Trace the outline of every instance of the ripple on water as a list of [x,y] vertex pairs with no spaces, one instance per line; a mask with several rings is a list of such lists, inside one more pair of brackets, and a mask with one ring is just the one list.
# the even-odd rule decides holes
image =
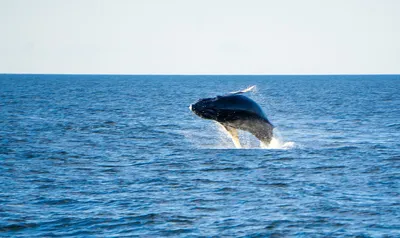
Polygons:
[[[399,83],[390,76],[357,76],[356,80],[347,76],[217,76],[53,76],[0,76],[0,205],[0,237],[116,237],[163,237],[167,236],[202,237],[399,237],[399,144],[396,139],[400,137],[398,127]],[[259,103],[278,128],[272,147],[260,149],[259,141],[247,134],[242,134],[244,150],[235,149],[229,137],[219,132],[211,122],[197,118],[187,109],[188,105],[199,98],[236,90],[256,83],[260,90],[250,96]],[[197,83],[206,80],[207,84]]]

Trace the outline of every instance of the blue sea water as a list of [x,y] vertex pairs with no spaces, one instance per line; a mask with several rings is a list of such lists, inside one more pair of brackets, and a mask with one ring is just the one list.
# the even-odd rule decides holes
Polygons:
[[[0,75],[0,237],[7,237],[212,237],[400,237],[400,75],[378,76],[138,76],[86,75]],[[187,107],[198,99],[243,89],[256,84],[257,90],[247,95],[258,102],[276,128],[277,144],[270,149],[260,149],[258,143],[251,135],[244,133],[240,135],[246,149],[236,149],[230,140],[214,123],[195,116]]]

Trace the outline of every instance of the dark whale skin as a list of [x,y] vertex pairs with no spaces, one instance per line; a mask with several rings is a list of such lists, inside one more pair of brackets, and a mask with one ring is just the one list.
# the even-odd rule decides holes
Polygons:
[[216,121],[220,123],[224,126],[247,131],[255,135],[258,139],[268,145],[272,138],[273,125],[268,120],[260,106],[253,100],[241,94],[228,94],[228,95],[202,99],[191,105],[190,108],[195,114],[202,118]]

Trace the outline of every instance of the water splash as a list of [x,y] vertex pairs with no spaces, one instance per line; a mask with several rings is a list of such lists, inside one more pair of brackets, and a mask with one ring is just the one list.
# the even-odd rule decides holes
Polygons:
[[261,143],[260,147],[263,149],[281,149],[285,150],[294,148],[295,147],[295,143],[293,142],[286,142],[279,138],[274,136],[271,141],[269,145],[264,145],[266,144]]
[[[274,129],[274,135],[269,145],[266,145],[258,140],[255,136],[248,132],[242,131],[239,130],[239,138],[242,145],[242,149],[278,149],[285,150],[294,148],[297,145],[293,142],[289,142],[285,141],[277,129]],[[222,127],[215,124],[218,131],[219,137],[219,141],[217,147],[220,148],[230,149],[235,148],[230,136]]]
[[[216,123],[205,123],[195,129],[190,129],[182,130],[178,133],[185,137],[186,140],[196,148],[203,149],[236,149],[232,140],[230,136],[223,127]],[[270,145],[266,145],[260,142],[255,136],[248,132],[244,131],[238,130],[240,142],[242,146],[241,150],[242,149],[265,149],[286,150],[295,148],[298,146],[295,142],[287,141],[282,136],[276,127],[274,130],[274,136],[271,141]]]

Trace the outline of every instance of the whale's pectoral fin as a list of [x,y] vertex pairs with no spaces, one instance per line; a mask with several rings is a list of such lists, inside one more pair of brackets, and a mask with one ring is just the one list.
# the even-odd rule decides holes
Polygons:
[[237,129],[234,128],[226,125],[220,124],[226,131],[231,137],[234,144],[236,148],[242,148],[238,135],[238,133]]

